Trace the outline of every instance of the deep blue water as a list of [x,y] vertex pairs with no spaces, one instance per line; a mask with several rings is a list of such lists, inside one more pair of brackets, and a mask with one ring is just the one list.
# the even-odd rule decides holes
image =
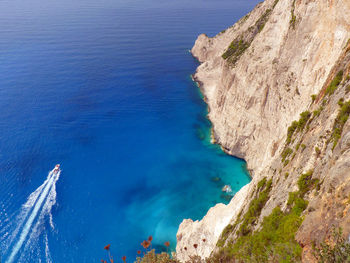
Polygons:
[[[228,203],[228,196],[222,196],[221,187],[229,183],[235,192],[250,181],[242,161],[226,155],[216,146],[209,143],[209,124],[206,118],[206,106],[190,76],[198,65],[189,52],[199,33],[214,35],[232,24],[249,11],[259,1],[227,0],[198,0],[188,1],[152,0],[147,1],[135,0],[70,0],[54,1],[32,0],[5,0],[0,2],[0,250],[4,263],[13,255],[13,262],[99,262],[105,255],[104,246],[110,243],[113,254],[117,260],[123,255],[134,259],[141,242],[151,234],[154,238],[154,246],[161,250],[161,245],[168,240],[175,246],[177,227],[184,218],[200,219],[210,207],[219,202]],[[58,180],[54,180],[47,174],[57,162],[62,164],[62,172]],[[45,186],[49,187],[46,196]]]

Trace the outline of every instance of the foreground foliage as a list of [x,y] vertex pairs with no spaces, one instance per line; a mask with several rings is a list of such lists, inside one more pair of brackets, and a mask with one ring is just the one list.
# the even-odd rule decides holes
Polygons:
[[217,243],[217,247],[223,247],[225,244],[228,237],[234,230],[239,223],[242,222],[239,230],[237,231],[241,234],[245,235],[252,231],[253,224],[260,215],[260,213],[265,204],[268,200],[270,191],[272,186],[272,180],[267,181],[266,176],[258,183],[256,191],[258,194],[257,198],[253,199],[249,205],[249,209],[242,219],[240,219],[240,215],[237,216],[237,220],[234,225],[229,224],[223,231]]
[[150,251],[149,251],[143,256],[136,259],[135,263],[178,263],[180,262],[175,259],[172,259],[170,255],[167,253],[166,252],[156,253],[154,249]]
[[281,210],[280,207],[276,207],[269,216],[265,217],[259,230],[249,234],[240,236],[235,243],[230,243],[215,256],[216,262],[227,262],[233,258],[239,261],[250,262],[296,262],[301,260],[301,248],[295,240],[295,234],[303,220],[301,216],[302,210],[303,212],[308,203],[298,200],[290,211],[286,213]]
[[[269,198],[269,194],[272,186],[272,181],[265,178],[258,183],[257,189],[258,195],[251,203],[245,215],[233,225],[229,225],[224,231],[219,241],[222,247],[219,252],[212,256],[210,262],[300,262],[302,249],[295,239],[295,235],[303,221],[302,213],[308,207],[308,201],[303,198],[307,193],[318,186],[319,180],[313,178],[313,171],[311,170],[300,176],[297,182],[298,187],[298,191],[289,193],[289,197],[286,211],[282,211],[279,206],[275,207],[270,215],[266,216],[257,230],[253,231],[257,219],[260,215],[262,209]],[[236,226],[239,222],[243,222],[236,233],[235,241],[227,241],[230,234],[233,234]],[[305,125],[308,113],[301,123],[300,128]]]
[[315,252],[314,254],[317,259],[320,263],[339,263],[350,262],[350,243],[343,237],[341,228],[335,229],[337,228],[333,228],[332,233],[332,235],[328,243],[325,242],[321,243],[319,248],[314,247]]

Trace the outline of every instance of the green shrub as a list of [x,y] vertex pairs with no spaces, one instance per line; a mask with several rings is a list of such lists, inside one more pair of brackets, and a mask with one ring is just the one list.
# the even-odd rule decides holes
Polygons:
[[341,108],[343,106],[344,102],[344,98],[340,98],[338,101],[338,104]]
[[302,197],[309,191],[314,184],[315,182],[316,181],[312,179],[313,171],[314,170],[311,170],[301,175],[298,180],[297,183],[299,190],[301,198]]
[[287,203],[288,207],[294,206],[291,210],[295,213],[300,215],[302,211],[304,211],[307,207],[308,203],[307,201],[303,199],[305,194],[319,184],[319,179],[312,179],[313,171],[311,170],[300,176],[297,182],[298,187],[298,191],[289,193],[289,197]]
[[284,213],[279,206],[273,209],[270,215],[264,218],[260,230],[256,231],[245,236],[240,236],[236,241],[221,249],[220,256],[221,261],[217,260],[216,262],[237,262],[232,260],[247,262],[300,262],[302,249],[295,239],[295,234],[302,222],[302,219],[297,209],[294,210],[288,213]]
[[300,117],[298,121],[293,121],[291,125],[288,128],[287,133],[287,137],[286,141],[287,145],[291,143],[292,141],[292,137],[296,130],[297,131],[302,131],[307,123],[311,116],[311,114],[309,111],[305,111],[300,114]]
[[294,29],[295,29],[296,17],[293,12],[291,15],[291,18],[290,23],[293,28]]
[[341,70],[340,70],[330,84],[327,88],[326,91],[326,95],[332,95],[335,91],[341,82],[342,80],[343,75],[343,71]]
[[224,246],[227,239],[230,233],[234,230],[235,226],[231,224],[228,224],[224,229],[221,234],[219,239],[216,245],[218,246],[216,247],[222,247]]
[[289,192],[289,197],[287,203],[288,206],[290,206],[294,204],[296,199],[298,198],[299,194],[299,192]]
[[256,220],[260,215],[261,211],[265,205],[269,198],[269,194],[271,190],[272,186],[272,178],[265,183],[263,188],[262,188],[258,194],[258,197],[250,202],[248,210],[242,219],[242,223],[238,232],[238,234],[243,236],[248,234],[252,231],[252,227]]
[[233,40],[228,48],[224,53],[222,56],[225,60],[228,59],[233,64],[235,64],[244,52],[250,45],[250,43],[246,42],[241,38],[235,38],[237,39]]
[[274,9],[275,7],[279,1],[280,0],[275,0],[273,6]]
[[298,121],[293,121],[291,125],[288,127],[287,134],[287,143],[288,145],[291,141],[291,139],[294,133],[298,126]]
[[291,148],[287,147],[287,149],[286,147],[282,153],[281,152],[282,162],[284,162],[287,157],[294,152],[293,151]]
[[317,156],[319,156],[321,153],[321,151],[319,147],[315,147],[315,151]]
[[[247,219],[254,217],[254,220],[261,211],[257,208],[253,209],[255,214],[248,210],[244,217],[244,221],[247,221],[245,227],[248,231],[239,233],[235,242],[229,242],[226,246],[221,248],[219,252],[211,256],[209,262],[287,262],[297,262],[301,261],[301,255],[302,249],[295,239],[295,235],[303,221],[302,213],[308,207],[308,201],[304,200],[303,197],[307,191],[311,190],[314,185],[319,183],[317,179],[312,179],[313,171],[301,175],[297,183],[299,191],[289,193],[288,203],[287,201],[288,208],[285,213],[278,207],[274,208],[270,215],[264,217],[260,229],[253,232],[251,226],[247,225],[255,222]],[[260,193],[258,199],[260,199],[262,193],[268,190],[272,183],[270,179],[266,184],[264,189]],[[259,207],[253,200],[250,207]],[[266,197],[263,202],[267,202]]]
[[295,29],[296,17],[294,13],[295,9],[295,0],[293,0],[293,2],[291,12],[290,27],[291,25],[293,29]]
[[305,111],[300,114],[300,118],[298,122],[298,130],[302,131],[305,126],[305,125],[311,116],[311,113],[309,111]]
[[342,229],[333,227],[330,242],[322,242],[318,248],[314,247],[314,254],[318,261],[324,263],[341,263],[350,262],[350,243],[344,238],[342,233]]
[[325,107],[321,105],[318,109],[313,111],[313,115],[314,117],[318,117],[324,108]]
[[346,101],[348,102],[344,102],[341,107],[336,118],[333,127],[333,131],[330,140],[334,141],[333,142],[333,149],[334,149],[338,142],[341,136],[343,128],[345,124],[348,119],[350,112],[350,101]]
[[267,178],[265,177],[259,181],[257,185],[257,191],[258,191],[264,187],[267,181]]
[[263,15],[259,18],[255,24],[256,28],[257,26],[258,32],[261,32],[265,25],[268,20],[269,17],[272,11],[272,9],[267,9]]
[[306,146],[305,144],[301,144],[302,151],[303,150],[307,147]]
[[269,180],[265,177],[259,181],[257,185],[256,193],[258,193],[258,197],[252,200],[249,206],[248,210],[242,219],[240,219],[241,213],[237,216],[237,220],[233,225],[231,224],[227,225],[221,234],[217,244],[218,247],[223,247],[225,244],[229,234],[233,232],[239,222],[243,221],[238,232],[243,235],[249,233],[250,229],[249,224],[252,224],[256,220],[269,197],[269,193],[271,189],[272,185],[272,179]]
[[[254,38],[264,27],[270,16],[272,12],[272,9],[267,9],[259,18],[254,25],[254,26],[249,27],[248,30],[243,33],[243,34],[232,41],[226,51],[222,54],[222,58],[228,61],[230,64],[235,65],[236,63],[242,55],[249,47]],[[275,0],[273,7],[274,8],[278,1],[279,0]]]
[[293,153],[292,157],[291,155],[291,160],[293,160],[296,155],[296,153]]
[[[156,253],[154,249],[149,251],[146,254],[141,257],[138,257],[135,262],[136,263],[179,263],[179,261],[175,259],[172,259],[170,255],[169,254],[164,252],[160,253]],[[190,262],[192,262],[191,260]]]
[[306,209],[308,205],[308,201],[303,199],[304,198],[297,197],[294,201],[294,207],[292,208],[292,212],[295,214],[300,216],[302,212]]
[[327,102],[328,104],[328,99],[326,98],[325,97],[322,101],[321,107],[322,105],[323,107],[326,106]]
[[317,97],[317,95],[316,94],[312,94],[311,97],[313,103],[316,99]]

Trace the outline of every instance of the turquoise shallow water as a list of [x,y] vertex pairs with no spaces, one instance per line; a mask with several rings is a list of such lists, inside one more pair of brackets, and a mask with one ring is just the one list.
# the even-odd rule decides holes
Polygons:
[[[184,218],[201,219],[210,207],[219,202],[227,203],[230,197],[222,194],[221,187],[229,183],[235,193],[249,181],[243,161],[226,155],[216,146],[209,143],[210,124],[206,118],[206,106],[190,76],[198,65],[189,52],[199,33],[213,35],[232,24],[251,9],[258,1],[177,1],[100,1],[82,0],[49,2],[40,0],[15,0],[0,2],[0,104],[0,249],[3,262],[98,262],[104,255],[103,247],[109,243],[116,258],[126,254],[128,258],[134,258],[142,240],[150,235],[154,236],[154,247],[161,250],[164,242],[169,240],[174,248],[177,228]],[[62,172],[57,179],[47,174],[57,162],[62,164]]]

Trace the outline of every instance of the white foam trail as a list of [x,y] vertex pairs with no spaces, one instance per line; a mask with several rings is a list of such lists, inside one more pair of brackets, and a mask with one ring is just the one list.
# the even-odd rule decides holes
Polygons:
[[45,250],[46,262],[48,263],[52,263],[51,255],[50,252],[49,248],[48,239],[47,235],[45,235]]
[[[42,232],[45,231],[45,227],[43,223],[45,222],[45,217],[49,215],[49,223],[53,231],[54,229],[53,221],[52,217],[51,210],[56,202],[56,187],[55,183],[58,179],[57,177],[55,180],[41,209],[35,220],[36,223],[32,225],[30,232],[31,232],[25,245],[22,251],[26,252],[21,254],[26,254],[27,251],[32,251],[35,249],[40,250],[40,245],[37,243],[40,239]],[[49,249],[48,242],[47,234],[46,231],[43,235],[43,240],[41,240],[44,244],[45,248],[46,263],[50,263],[51,262],[48,256],[50,254],[48,250]],[[17,262],[26,262],[27,262],[24,257],[22,261],[22,255]],[[36,257],[40,259],[40,256]]]
[[[31,193],[27,200],[27,202],[23,205],[19,215],[15,217],[17,218],[15,220],[16,225],[17,225],[15,230],[13,231],[12,231],[11,235],[7,241],[5,246],[5,250],[7,250],[17,236],[18,233],[22,228],[32,209],[34,205],[38,199],[42,190],[48,182],[52,174],[51,172],[50,172],[47,178],[42,185],[37,188],[33,193]],[[9,228],[11,227],[11,223],[5,227]]]
[[[26,203],[23,207],[24,211],[21,213],[23,221],[21,224],[22,225],[24,224],[23,228],[21,232],[18,240],[13,247],[13,248],[9,257],[5,262],[8,263],[12,263],[18,252],[22,246],[28,235],[32,227],[34,221],[37,216],[39,211],[42,206],[44,201],[47,200],[52,203],[52,196],[50,189],[55,186],[55,184],[59,177],[60,171],[56,174],[51,171],[48,176],[45,182],[35,191],[30,195]],[[43,212],[47,209],[48,204],[45,203],[42,213],[40,213],[39,218],[43,216]],[[14,233],[13,238],[18,234],[20,227],[16,228],[16,233]],[[24,222],[24,221],[27,217],[28,219]],[[31,209],[33,206],[34,205],[34,209]],[[48,195],[50,197],[47,199]],[[50,209],[52,206],[50,204]]]

